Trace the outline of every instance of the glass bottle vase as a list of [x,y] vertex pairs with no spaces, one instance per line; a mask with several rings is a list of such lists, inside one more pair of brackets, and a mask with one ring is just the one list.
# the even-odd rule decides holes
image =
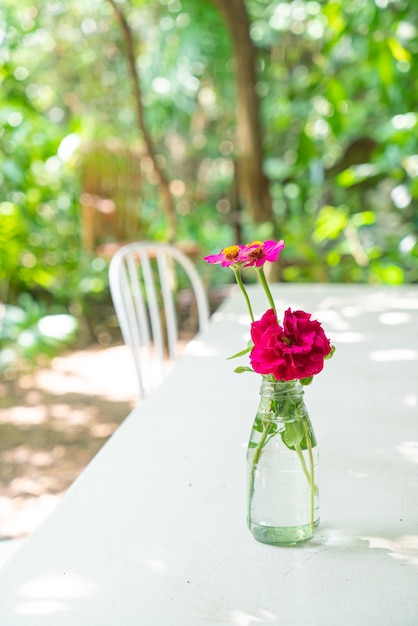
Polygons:
[[270,380],[270,377],[263,377],[260,393],[261,399],[250,437],[247,454],[248,488],[248,526],[254,537],[264,543],[279,545],[294,545],[309,540],[319,522],[318,455],[316,440],[303,397],[303,386],[298,380],[286,381]]

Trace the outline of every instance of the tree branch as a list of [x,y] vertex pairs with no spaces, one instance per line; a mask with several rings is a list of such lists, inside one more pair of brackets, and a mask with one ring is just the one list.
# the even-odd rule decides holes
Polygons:
[[256,89],[256,51],[250,36],[250,22],[244,0],[212,0],[223,16],[231,36],[235,54],[236,64],[237,92],[237,103],[236,107],[237,115],[238,169],[238,184],[242,194],[246,199],[254,220],[259,223],[272,220],[272,201],[269,189],[269,181],[263,171],[263,144],[261,127],[259,98]]
[[120,24],[124,37],[126,53],[136,106],[136,114],[138,126],[142,135],[147,153],[152,162],[157,179],[163,208],[168,220],[168,241],[174,241],[176,234],[176,216],[172,196],[170,192],[168,180],[162,168],[157,161],[153,141],[147,128],[144,117],[144,109],[142,101],[142,94],[139,76],[137,71],[134,40],[132,31],[124,14],[120,6],[113,0],[109,1]]

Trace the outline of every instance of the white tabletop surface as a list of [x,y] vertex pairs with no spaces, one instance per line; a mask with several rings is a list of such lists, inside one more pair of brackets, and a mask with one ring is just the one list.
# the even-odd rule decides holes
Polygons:
[[[255,542],[246,526],[246,446],[258,401],[259,376],[250,373],[237,375],[226,357],[244,347],[249,327],[240,293],[234,294],[214,317],[208,331],[191,345],[188,355],[178,364],[160,388],[131,413],[59,503],[53,512],[0,571],[0,626],[264,626],[417,626],[418,614],[418,288],[315,285],[277,285],[275,295],[279,310],[292,306],[314,312],[334,341],[337,351],[304,394],[318,440],[320,452],[321,523],[313,540],[295,548],[274,547]],[[253,291],[259,314],[268,308],[258,288]]]

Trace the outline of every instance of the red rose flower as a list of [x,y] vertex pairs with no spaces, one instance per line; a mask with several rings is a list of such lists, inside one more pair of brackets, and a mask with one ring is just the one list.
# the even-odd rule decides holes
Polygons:
[[250,355],[251,364],[254,371],[261,374],[272,374],[276,379],[285,381],[310,377],[318,373],[323,369],[324,359],[331,351],[331,344],[319,322],[311,319],[311,315],[300,310],[292,312],[289,307],[285,313],[282,327],[277,321],[273,309],[268,310],[259,321],[253,322],[251,326],[251,335],[254,345]]

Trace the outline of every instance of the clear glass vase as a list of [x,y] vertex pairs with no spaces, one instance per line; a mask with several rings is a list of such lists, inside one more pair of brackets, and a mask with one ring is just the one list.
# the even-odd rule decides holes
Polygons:
[[303,397],[303,385],[297,380],[285,382],[263,377],[260,393],[261,399],[250,437],[247,454],[248,478],[248,526],[254,537],[264,543],[279,545],[293,545],[309,540],[319,522],[318,465],[318,451],[315,437]]

